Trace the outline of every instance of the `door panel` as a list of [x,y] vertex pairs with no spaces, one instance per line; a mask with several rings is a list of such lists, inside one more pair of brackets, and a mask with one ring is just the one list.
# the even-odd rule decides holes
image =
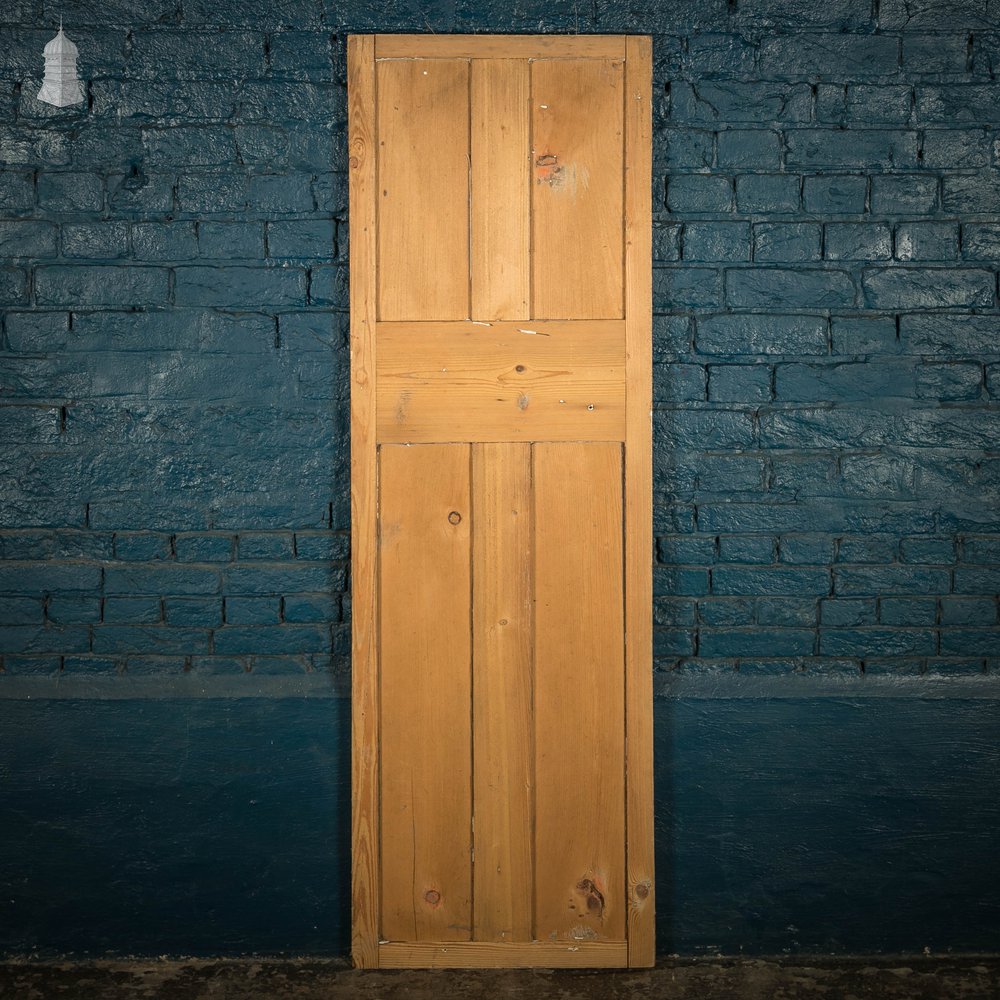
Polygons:
[[351,193],[351,386],[353,593],[353,959],[358,966],[638,966],[652,963],[651,661],[649,39],[614,36],[351,36],[348,55]]

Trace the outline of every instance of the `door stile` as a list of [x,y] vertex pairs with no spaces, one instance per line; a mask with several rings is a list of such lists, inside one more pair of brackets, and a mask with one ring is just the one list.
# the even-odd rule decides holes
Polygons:
[[351,438],[352,712],[352,958],[356,968],[377,968],[381,893],[379,865],[379,747],[377,630],[377,498],[375,322],[376,289],[375,200],[376,196],[375,93],[375,37],[354,34],[348,40],[350,267]]
[[652,354],[651,223],[649,205],[651,182],[651,39],[645,35],[626,37],[625,84],[625,226],[626,418],[624,537],[625,541],[626,837],[629,911],[628,924],[628,965],[647,968],[655,963],[654,832],[653,816],[652,645]]

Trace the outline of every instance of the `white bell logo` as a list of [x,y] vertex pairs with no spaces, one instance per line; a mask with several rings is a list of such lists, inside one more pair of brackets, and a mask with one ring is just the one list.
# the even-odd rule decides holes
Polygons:
[[77,74],[77,64],[78,48],[63,32],[61,19],[58,34],[44,46],[45,70],[43,84],[37,96],[39,100],[60,108],[84,102],[83,88]]

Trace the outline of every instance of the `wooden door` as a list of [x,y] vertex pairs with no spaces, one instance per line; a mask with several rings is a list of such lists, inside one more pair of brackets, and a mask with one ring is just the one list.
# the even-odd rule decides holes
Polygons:
[[349,38],[353,615],[353,958],[357,966],[647,966],[654,960],[651,723],[651,563],[650,40],[624,36],[375,36]]

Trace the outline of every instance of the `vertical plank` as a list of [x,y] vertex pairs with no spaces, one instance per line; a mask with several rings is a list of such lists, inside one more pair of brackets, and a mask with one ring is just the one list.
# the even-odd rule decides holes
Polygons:
[[623,194],[623,66],[615,60],[535,60],[531,65],[532,150],[532,246],[533,292],[532,316],[540,319],[573,318],[621,318],[623,310],[623,245],[622,222]]
[[625,860],[624,715],[622,589],[622,447],[616,443],[542,443],[534,445],[536,626],[535,645],[536,789],[535,809],[536,895],[535,935],[540,940],[624,940],[626,924]]
[[373,36],[353,36],[348,39],[350,272],[352,603],[354,612],[352,620],[352,959],[356,967],[378,967],[379,884],[378,851],[378,682],[376,646],[376,462],[375,347],[375,69]]
[[473,658],[474,804],[474,924],[476,941],[531,941],[532,883],[531,843],[533,780],[532,671],[532,591],[531,568],[532,536],[531,445],[499,443],[472,445],[473,507]]
[[529,73],[527,60],[505,59],[476,59],[471,62],[472,128],[471,142],[472,158],[471,200],[472,248],[471,255],[472,319],[483,321],[527,318],[530,283],[529,230]]
[[378,276],[379,318],[383,320],[458,319],[469,318],[469,64],[467,60],[428,59],[380,61],[377,65],[378,149]]
[[468,940],[471,935],[471,653],[470,452],[468,445],[381,446],[379,507],[381,710],[381,811],[382,931],[385,938],[404,941]]
[[649,198],[651,174],[651,39],[634,35],[626,39],[625,226],[626,388],[625,509],[625,649],[626,699],[628,924],[629,966],[648,967],[655,963],[652,687],[652,408],[651,231],[651,208]]

